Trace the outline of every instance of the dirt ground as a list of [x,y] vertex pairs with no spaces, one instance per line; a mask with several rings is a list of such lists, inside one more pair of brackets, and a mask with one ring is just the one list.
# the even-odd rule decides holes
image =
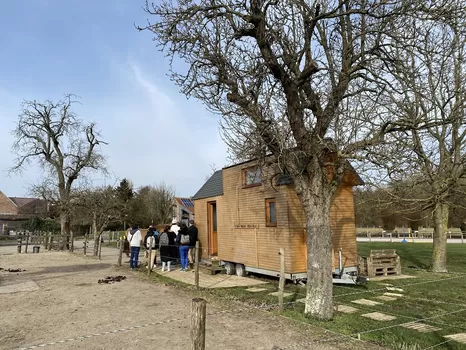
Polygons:
[[[0,271],[0,349],[33,349],[37,348],[64,349],[190,349],[190,312],[192,295],[173,287],[148,282],[137,272],[115,267],[115,249],[104,249],[102,261],[66,252],[47,252],[20,254],[14,253],[15,247],[1,247],[0,252],[0,268],[27,270],[20,272]],[[379,349],[369,344],[344,339],[339,342],[326,342],[303,345],[312,341],[314,337],[335,337],[331,334],[323,335],[322,331],[306,326],[299,326],[286,319],[272,315],[268,312],[251,309],[238,312],[238,308],[225,309],[224,305],[207,301],[206,349]],[[112,284],[99,284],[97,280],[116,275],[126,275],[126,280]]]

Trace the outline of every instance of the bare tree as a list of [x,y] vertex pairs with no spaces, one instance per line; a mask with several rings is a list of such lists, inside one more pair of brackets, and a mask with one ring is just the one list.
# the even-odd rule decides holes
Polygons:
[[120,221],[121,219],[122,209],[125,203],[118,198],[118,190],[110,186],[103,186],[103,187],[81,191],[77,195],[73,205],[83,218],[87,218],[87,221],[91,223],[94,234],[94,255],[97,256],[99,244],[103,232],[111,222]]
[[[466,175],[466,33],[465,6],[463,1],[452,1],[457,7],[457,11],[448,14],[436,13],[434,17],[422,20],[414,20],[406,26],[402,37],[391,43],[392,64],[390,72],[393,79],[391,83],[394,88],[386,97],[387,104],[391,106],[391,112],[395,119],[403,120],[406,125],[432,124],[423,129],[413,128],[392,135],[398,145],[396,163],[382,162],[388,170],[393,198],[399,197],[414,210],[427,211],[434,221],[434,237],[431,267],[434,272],[447,272],[447,256],[446,251],[448,219],[451,206],[455,205],[455,197],[460,193],[464,193],[464,179]],[[421,188],[425,190],[413,192],[412,188]]]
[[169,223],[172,217],[175,193],[174,189],[170,186],[165,184],[166,183],[162,182],[157,184],[153,190],[152,197],[152,202],[148,205],[152,207],[154,223],[163,224]]
[[174,189],[162,182],[154,186],[144,186],[138,189],[136,196],[130,203],[131,220],[143,225],[168,223],[172,217],[174,201]]
[[9,171],[14,172],[23,170],[32,162],[37,162],[48,174],[46,180],[35,188],[47,199],[54,199],[60,208],[61,231],[62,235],[70,236],[71,195],[74,184],[78,178],[82,178],[90,171],[105,171],[105,160],[100,151],[100,145],[107,144],[99,139],[99,134],[94,123],[86,123],[78,118],[72,110],[72,105],[76,102],[73,95],[66,95],[64,99],[56,102],[48,100],[44,102],[32,101],[24,101],[17,125],[13,132],[16,139],[13,146],[13,151],[17,156],[15,164]]
[[347,159],[358,156],[358,152],[382,143],[386,134],[407,126],[399,124],[377,100],[390,86],[385,79],[390,73],[385,67],[390,64],[384,49],[388,40],[402,30],[407,17],[428,12],[444,5],[418,0],[406,2],[335,0],[322,1],[290,0],[278,1],[258,0],[244,1],[228,0],[172,1],[166,0],[157,5],[146,4],[145,10],[157,19],[140,30],[146,29],[155,33],[155,40],[172,60],[180,58],[189,66],[185,72],[179,65],[172,65],[172,78],[185,94],[199,99],[211,110],[222,115],[223,136],[234,158],[242,160],[256,158],[266,165],[291,176],[306,217],[307,271],[308,280],[305,313],[321,319],[329,319],[333,316],[331,237],[329,214],[332,197],[341,182],[347,166]]

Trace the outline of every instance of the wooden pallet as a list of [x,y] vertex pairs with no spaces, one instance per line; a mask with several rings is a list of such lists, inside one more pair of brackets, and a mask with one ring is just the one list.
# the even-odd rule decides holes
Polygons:
[[395,275],[401,275],[401,268],[400,257],[396,253],[396,249],[388,249],[386,250],[371,250],[369,257],[359,257],[359,268],[361,274],[370,277],[382,276]]

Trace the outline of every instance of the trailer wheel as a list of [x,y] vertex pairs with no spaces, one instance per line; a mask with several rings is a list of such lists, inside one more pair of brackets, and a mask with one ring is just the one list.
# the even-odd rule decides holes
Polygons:
[[236,272],[237,276],[244,277],[246,276],[246,272],[245,267],[243,264],[236,264]]
[[234,264],[230,262],[226,262],[224,266],[225,270],[227,275],[234,275],[235,273],[235,264]]

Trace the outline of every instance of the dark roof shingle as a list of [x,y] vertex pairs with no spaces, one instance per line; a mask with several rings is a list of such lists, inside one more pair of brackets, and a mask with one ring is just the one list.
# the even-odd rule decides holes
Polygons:
[[193,200],[212,197],[223,195],[223,185],[222,170],[216,171],[198,191],[192,198]]

